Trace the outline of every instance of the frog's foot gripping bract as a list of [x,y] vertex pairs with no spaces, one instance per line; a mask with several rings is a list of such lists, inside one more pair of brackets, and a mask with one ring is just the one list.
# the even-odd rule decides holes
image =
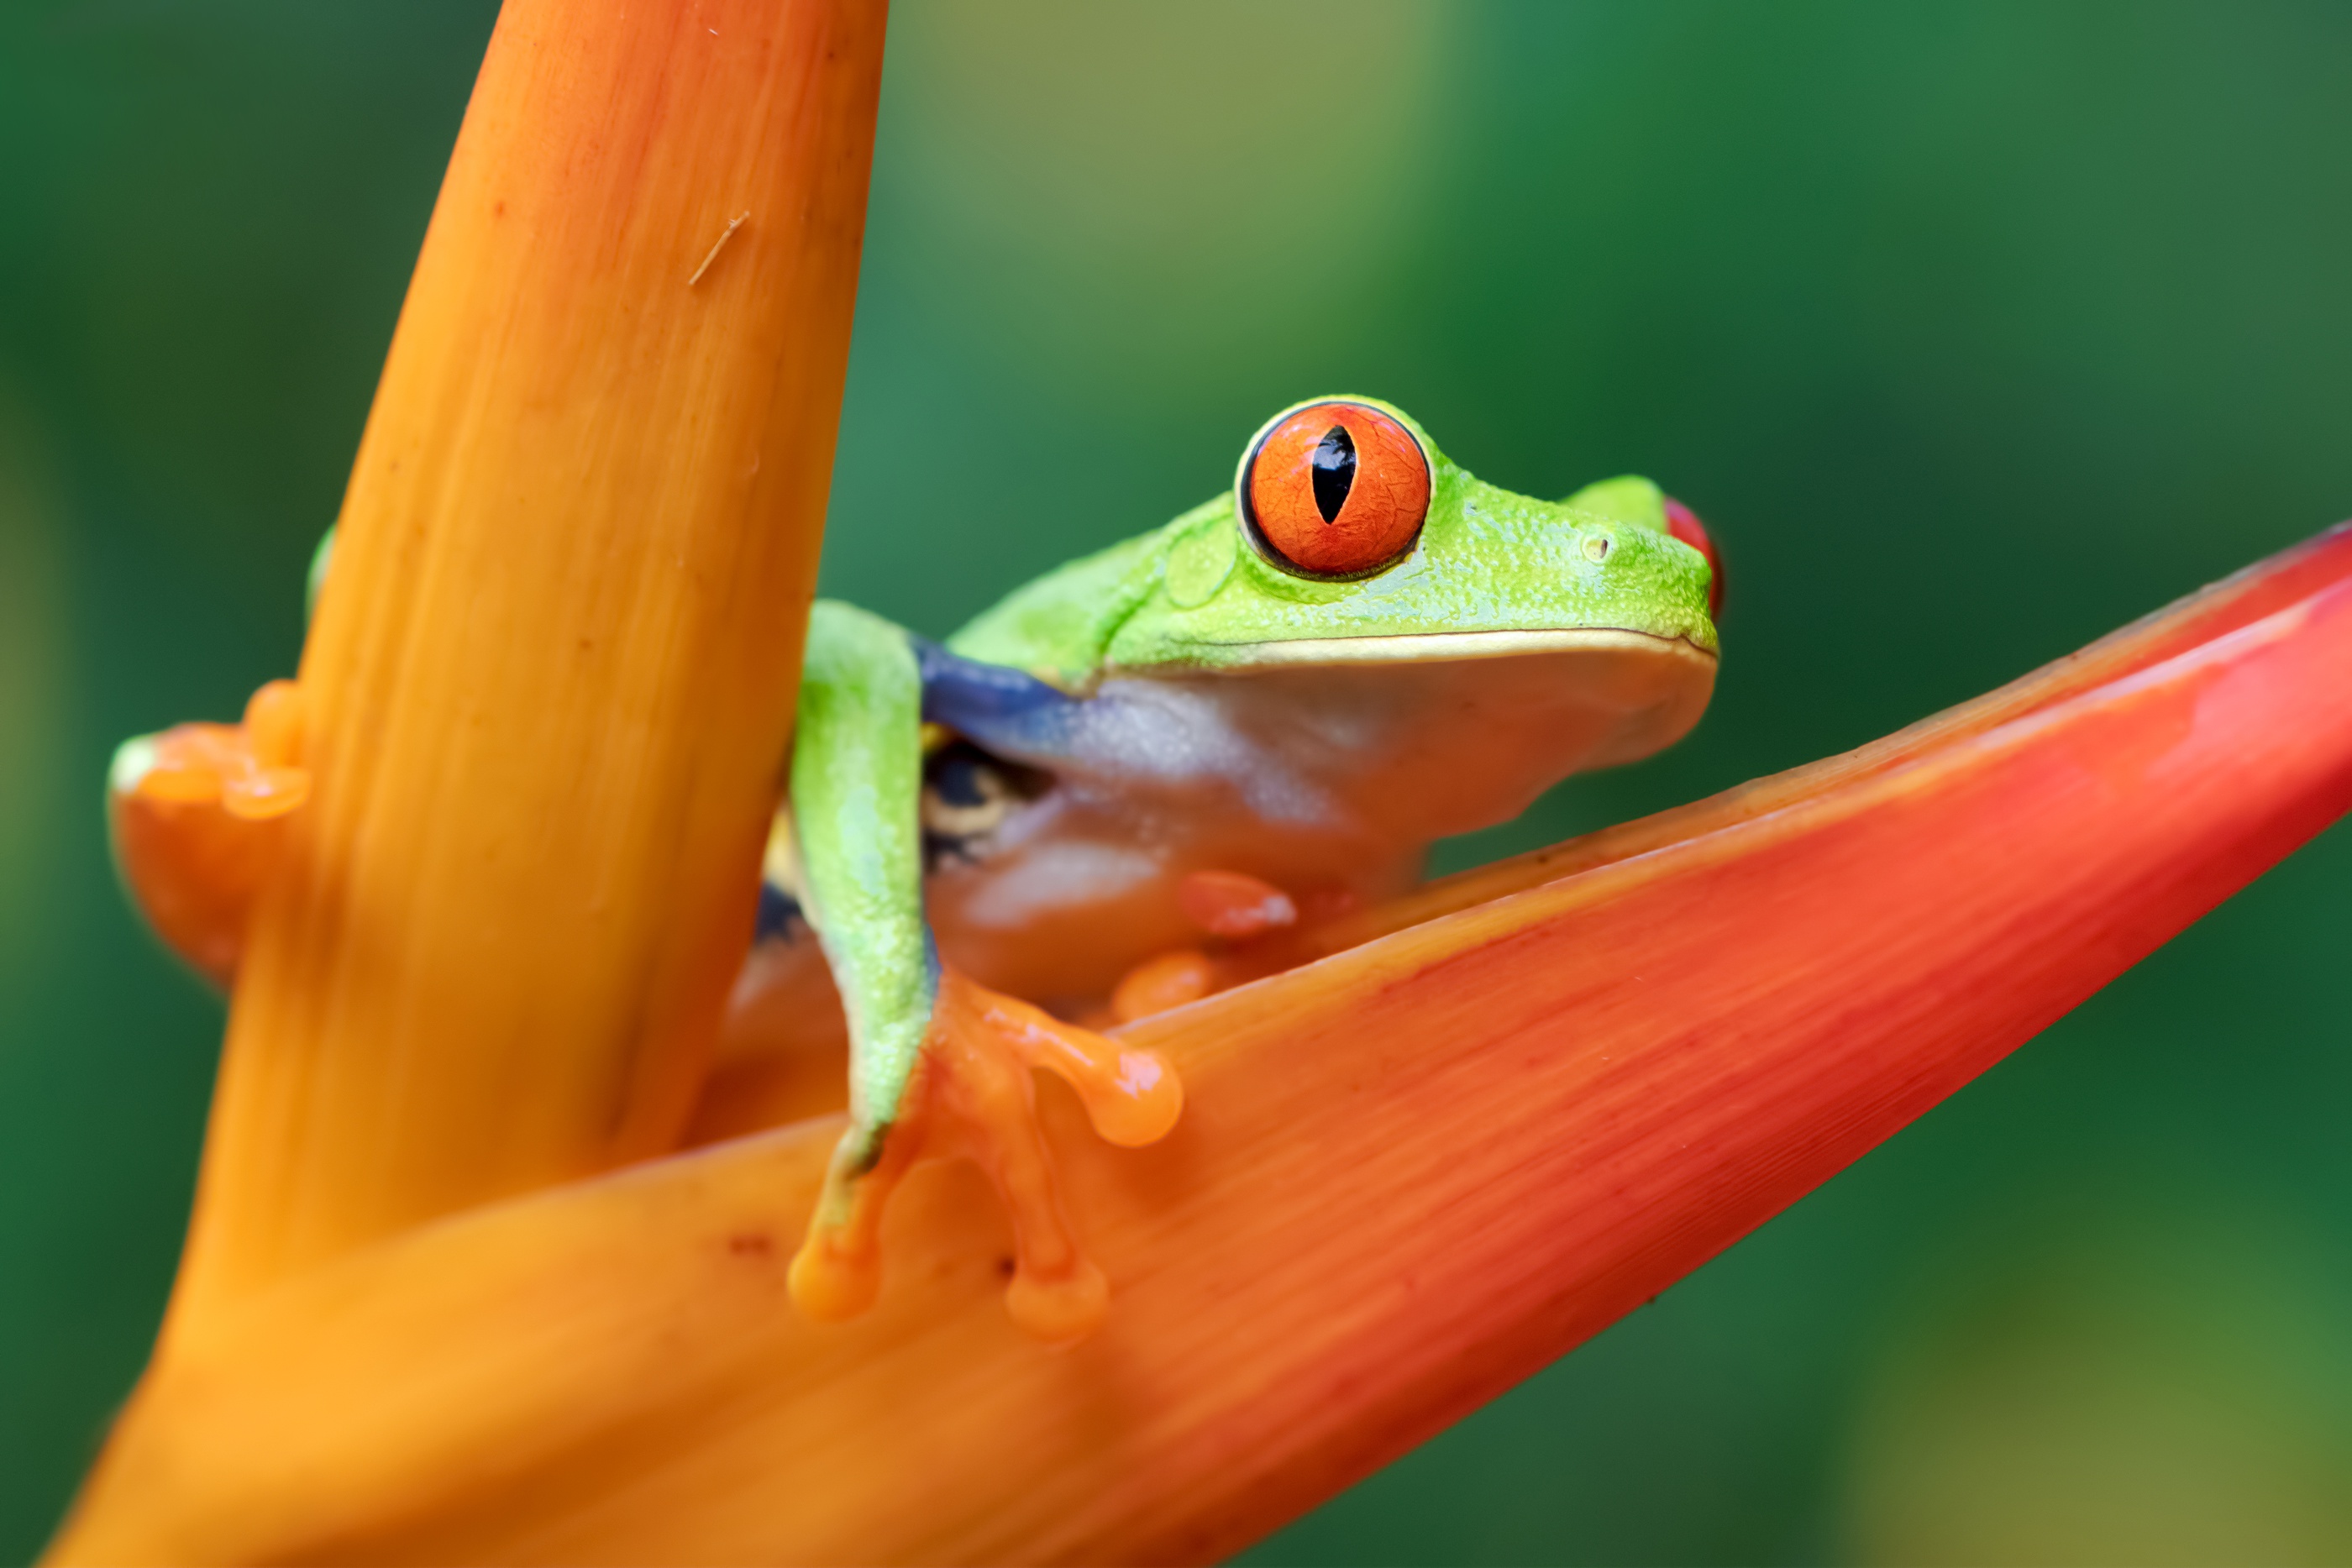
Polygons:
[[924,1159],[970,1158],[984,1169],[1008,1209],[1014,1235],[1015,1270],[1006,1293],[1007,1311],[1020,1328],[1043,1340],[1066,1343],[1098,1327],[1108,1309],[1108,1284],[1077,1245],[1036,1118],[1033,1069],[1053,1071],[1076,1092],[1097,1133],[1114,1145],[1133,1147],[1155,1143],[1174,1126],[1183,1105],[1180,1081],[1164,1059],[1053,1018],[1035,1007],[994,992],[950,969],[943,970],[921,1057],[893,1125],[852,1127],[837,1148],[824,1191],[789,1278],[793,1299],[810,1317],[833,1322],[862,1313],[875,1299],[880,1285],[879,1224],[889,1195],[911,1166]]
[[120,873],[143,914],[169,946],[201,973],[225,988],[235,977],[253,895],[278,842],[277,821],[302,805],[310,794],[310,774],[299,765],[302,723],[300,692],[293,682],[279,679],[256,691],[239,725],[192,723],[126,742],[116,751],[108,783],[110,831]]

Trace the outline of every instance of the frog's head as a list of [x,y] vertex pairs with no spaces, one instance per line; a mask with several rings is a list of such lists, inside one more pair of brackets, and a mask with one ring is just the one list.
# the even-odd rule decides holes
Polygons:
[[1564,501],[1548,502],[1488,486],[1447,459],[1417,423],[1397,407],[1367,397],[1332,397],[1296,404],[1267,422],[1244,450],[1232,491],[1171,525],[1160,590],[1126,621],[1108,651],[1110,666],[1132,672],[1168,665],[1242,670],[1266,664],[1493,657],[1592,644],[1594,637],[1620,632],[1682,645],[1676,660],[1717,650],[1710,601],[1717,582],[1712,547],[1696,517],[1643,478],[1623,477],[1590,486]]
[[1673,741],[1696,723],[1712,689],[1718,645],[1712,613],[1721,578],[1712,545],[1696,517],[1643,478],[1623,477],[1591,486],[1563,501],[1543,501],[1488,486],[1445,458],[1421,426],[1401,410],[1371,398],[1313,399],[1276,414],[1244,449],[1232,492],[1170,525],[1159,584],[1112,636],[1104,673],[1115,676],[1277,676],[1326,708],[1356,709],[1371,691],[1417,710],[1413,728],[1427,746],[1463,745],[1457,762],[1491,750],[1496,730],[1510,730],[1544,754],[1526,763],[1546,783],[1571,770],[1633,759]]

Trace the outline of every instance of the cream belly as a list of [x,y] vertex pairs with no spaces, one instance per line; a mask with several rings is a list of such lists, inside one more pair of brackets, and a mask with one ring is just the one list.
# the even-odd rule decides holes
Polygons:
[[944,862],[925,884],[928,908],[943,956],[989,985],[1051,1002],[1099,998],[1134,962],[1199,939],[1176,909],[1175,883],[1193,870],[1243,871],[1279,886],[1310,909],[1375,899],[1411,885],[1432,841],[1512,819],[1553,784],[1574,773],[1638,759],[1682,737],[1706,708],[1717,660],[1685,643],[1625,632],[1455,633],[1285,644],[1244,672],[1110,676],[1100,686],[1051,761],[1052,787],[1013,808],[969,857]]
[[[982,790],[991,810],[948,812],[957,837],[941,844],[925,884],[926,912],[943,959],[985,985],[1034,1000],[1068,1018],[1088,1015],[1135,963],[1202,940],[1178,910],[1176,886],[1192,871],[1244,871],[1288,892],[1307,918],[1398,893],[1416,882],[1432,841],[1511,819],[1552,784],[1576,772],[1639,759],[1681,737],[1705,710],[1717,660],[1680,641],[1605,632],[1467,634],[1292,645],[1244,674],[1195,672],[1108,678],[1053,748],[1009,760],[978,759],[1021,786]],[[806,925],[793,919],[757,944],[739,980],[697,1140],[838,1107],[845,1026],[820,948]]]

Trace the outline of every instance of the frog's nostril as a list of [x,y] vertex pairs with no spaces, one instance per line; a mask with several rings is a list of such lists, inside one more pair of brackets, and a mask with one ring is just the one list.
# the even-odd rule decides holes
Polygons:
[[1675,538],[1700,551],[1709,564],[1708,612],[1711,619],[1719,618],[1725,596],[1726,578],[1722,559],[1717,549],[1702,522],[1691,509],[1671,497],[1664,497],[1664,507],[1669,531]]

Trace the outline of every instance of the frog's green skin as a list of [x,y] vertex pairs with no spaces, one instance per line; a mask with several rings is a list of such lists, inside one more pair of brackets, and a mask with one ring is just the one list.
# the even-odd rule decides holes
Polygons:
[[1299,577],[1263,555],[1238,522],[1234,492],[1023,587],[937,649],[853,606],[820,601],[810,624],[788,798],[770,854],[772,892],[749,982],[811,958],[794,913],[814,927],[851,1023],[853,1128],[844,1152],[855,1169],[874,1158],[903,1098],[934,1007],[941,956],[985,985],[1064,1006],[1100,998],[1131,963],[1200,940],[1179,915],[1173,889],[1187,872],[1214,869],[1253,873],[1314,906],[1380,896],[1411,883],[1432,840],[1509,819],[1562,776],[1647,755],[1695,724],[1712,688],[1717,650],[1706,558],[1668,533],[1660,492],[1645,479],[1619,478],[1550,503],[1496,489],[1451,464],[1402,410],[1350,396],[1391,414],[1423,443],[1433,477],[1426,520],[1414,544],[1389,568],[1353,581]]

